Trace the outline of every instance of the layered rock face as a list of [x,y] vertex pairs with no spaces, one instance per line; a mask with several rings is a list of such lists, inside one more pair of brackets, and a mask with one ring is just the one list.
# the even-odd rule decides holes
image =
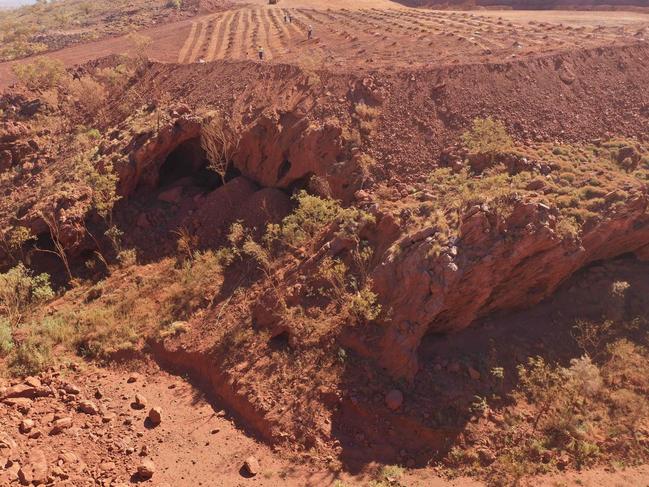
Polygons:
[[376,290],[392,314],[383,332],[376,358],[392,375],[413,378],[417,371],[417,349],[422,338],[427,333],[459,331],[478,319],[491,313],[529,307],[551,295],[562,282],[588,263],[639,250],[649,243],[649,218],[646,192],[638,192],[632,195],[621,210],[586,228],[580,240],[565,240],[556,231],[557,213],[543,204],[521,201],[516,204],[511,215],[505,220],[487,206],[471,208],[463,217],[458,238],[437,257],[430,257],[433,230],[424,230],[414,237],[404,237],[383,256],[373,275]]

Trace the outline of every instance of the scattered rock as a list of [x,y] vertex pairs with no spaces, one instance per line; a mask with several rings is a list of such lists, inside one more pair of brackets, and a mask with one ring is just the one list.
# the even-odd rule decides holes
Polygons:
[[98,405],[93,402],[89,400],[81,400],[78,405],[78,410],[83,413],[90,415],[98,415],[100,411]]
[[66,384],[63,384],[62,388],[67,394],[74,395],[78,395],[81,393],[81,389],[77,386],[73,384],[68,383],[64,383]]
[[483,466],[487,466],[493,463],[496,459],[496,457],[494,453],[487,449],[478,449],[478,455],[480,462]]
[[141,410],[145,408],[147,404],[146,400],[142,395],[138,394],[135,397],[134,403],[133,401],[131,404],[132,409]]
[[31,409],[32,405],[32,400],[28,398],[10,398],[12,399],[7,399],[2,402],[5,404],[14,407],[21,413],[26,414]]
[[44,452],[41,450],[36,449],[31,451],[27,460],[20,468],[18,472],[18,477],[22,485],[38,485],[45,484],[48,479],[48,464]]
[[261,470],[260,465],[257,459],[253,456],[249,456],[244,462],[243,467],[244,471],[248,473],[249,475],[254,476],[258,474]]
[[28,377],[24,379],[24,384],[34,388],[38,388],[42,387],[42,383],[41,382],[38,378],[31,376]]
[[400,408],[403,402],[403,395],[401,391],[396,389],[393,389],[387,393],[385,397],[385,401],[386,405],[389,409],[394,411]]
[[162,409],[159,407],[154,407],[149,411],[148,418],[148,419],[153,426],[157,426],[161,423],[162,419]]
[[137,382],[140,378],[141,377],[140,374],[136,373],[133,373],[129,375],[127,379],[127,383],[133,383]]
[[139,479],[146,480],[152,478],[155,472],[155,464],[150,460],[143,460],[137,468],[136,474]]
[[50,435],[54,435],[62,433],[64,430],[69,429],[72,425],[72,417],[64,417],[54,421],[52,428],[50,431]]
[[104,462],[99,465],[99,467],[102,471],[106,472],[107,471],[112,471],[116,468],[116,464],[113,462],[109,462]]
[[108,412],[102,416],[102,422],[104,423],[108,423],[114,420],[116,417],[115,413]]
[[31,439],[37,439],[41,437],[43,433],[42,432],[41,430],[35,429],[36,430],[32,430],[28,435],[28,438]]
[[25,419],[23,420],[22,420],[19,427],[19,431],[24,434],[29,434],[27,433],[31,432],[34,427],[35,423],[32,419]]

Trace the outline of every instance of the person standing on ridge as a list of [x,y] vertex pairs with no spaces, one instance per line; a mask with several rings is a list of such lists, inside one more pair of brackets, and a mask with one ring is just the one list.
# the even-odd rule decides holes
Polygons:
[[308,27],[308,31],[307,33],[309,41],[313,36],[313,29],[312,25],[309,25]]
[[264,48],[261,46],[259,46],[258,51],[259,60],[263,61],[264,57]]

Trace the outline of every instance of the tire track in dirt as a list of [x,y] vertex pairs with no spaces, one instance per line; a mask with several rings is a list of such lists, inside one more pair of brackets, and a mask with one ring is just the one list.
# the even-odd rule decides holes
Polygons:
[[291,49],[291,43],[290,34],[285,24],[283,16],[281,16],[281,12],[276,9],[271,9],[273,10],[269,10],[269,15],[272,23],[275,29],[275,34],[281,47],[281,51],[284,55],[288,53]]
[[179,53],[178,58],[178,63],[184,63],[187,55],[195,39],[197,28],[197,22],[192,22],[189,34],[182,47]]
[[229,36],[232,22],[236,14],[232,11],[228,11],[223,17],[219,25],[218,34],[215,34],[215,38],[217,39],[214,44],[214,50],[211,54],[210,60],[226,58],[226,54],[229,44]]
[[210,38],[208,40],[208,45],[205,56],[205,60],[209,62],[215,59],[215,55],[217,51],[219,43],[222,39],[223,28],[222,27],[229,13],[219,16],[213,23],[213,28],[211,32]]
[[262,37],[269,50],[268,55],[268,59],[272,59],[280,55],[282,50],[280,41],[278,36],[271,31],[271,27],[270,12],[268,8],[263,8],[259,11],[262,30]]
[[261,30],[260,13],[259,9],[255,9],[250,11],[250,18],[252,30],[252,52],[255,53],[259,47],[263,47],[265,52],[265,58],[268,59],[272,57],[271,49],[266,46],[262,45],[261,37]]
[[243,9],[240,21],[235,27],[235,34],[237,42],[236,43],[238,47],[233,56],[236,59],[244,59],[248,58],[249,43],[246,41],[249,39],[251,16],[250,9]]
[[242,15],[241,10],[238,10],[230,19],[225,29],[225,38],[226,40],[225,45],[225,49],[219,53],[219,58],[234,58],[235,45],[236,41],[236,29],[239,24],[241,16]]
[[281,11],[274,9],[269,10],[269,17],[275,32],[281,42],[285,45],[288,38],[288,33],[285,27],[283,16],[281,19]]
[[202,19],[200,23],[200,28],[196,43],[194,45],[189,58],[188,62],[191,63],[196,61],[200,53],[201,48],[204,44],[211,19]]

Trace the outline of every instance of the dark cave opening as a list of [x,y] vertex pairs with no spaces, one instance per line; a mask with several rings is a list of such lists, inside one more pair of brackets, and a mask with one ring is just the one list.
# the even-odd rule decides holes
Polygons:
[[157,187],[162,188],[173,186],[191,186],[198,187],[211,191],[221,186],[232,179],[242,174],[230,163],[224,179],[214,171],[209,168],[209,162],[200,142],[200,137],[186,140],[169,153],[160,167],[158,173]]
[[201,146],[199,138],[193,138],[182,143],[169,153],[160,167],[158,174],[158,187],[163,188],[172,185],[197,186],[212,190],[221,185],[221,178],[214,172],[209,169],[208,164],[208,160],[204,151]]

